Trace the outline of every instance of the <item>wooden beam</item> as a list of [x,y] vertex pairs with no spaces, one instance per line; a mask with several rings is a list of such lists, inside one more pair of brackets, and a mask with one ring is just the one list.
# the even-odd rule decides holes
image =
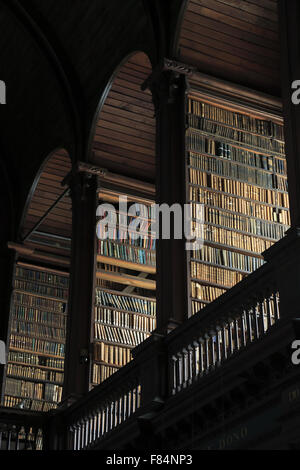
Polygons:
[[152,280],[138,278],[138,277],[125,274],[101,270],[97,270],[96,275],[97,278],[109,281],[141,288],[145,289],[154,290],[156,289],[156,282]]
[[106,264],[112,265],[131,270],[153,274],[155,274],[156,270],[155,266],[126,261],[127,260],[118,259],[107,256],[101,255],[97,255],[97,262],[100,262]]
[[25,245],[12,242],[8,242],[8,248],[14,250],[20,255],[24,256],[28,258],[40,261],[48,262],[52,264],[58,264],[59,266],[68,267],[70,266],[70,261],[66,258],[57,255],[46,253],[36,249],[27,247]]

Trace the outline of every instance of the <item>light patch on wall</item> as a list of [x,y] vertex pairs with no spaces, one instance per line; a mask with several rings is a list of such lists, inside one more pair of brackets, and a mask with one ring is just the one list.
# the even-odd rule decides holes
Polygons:
[[0,80],[0,104],[6,104],[6,85],[4,81]]
[[6,364],[6,347],[4,342],[2,341],[0,341],[0,364]]

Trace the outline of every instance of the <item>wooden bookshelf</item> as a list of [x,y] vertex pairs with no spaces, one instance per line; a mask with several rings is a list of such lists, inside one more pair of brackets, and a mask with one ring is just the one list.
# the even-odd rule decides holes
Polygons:
[[241,280],[248,274],[263,264],[262,253],[285,234],[290,225],[288,193],[284,149],[284,136],[282,120],[276,115],[265,114],[250,107],[244,108],[224,100],[191,90],[186,101],[186,154],[187,200],[193,205],[200,203],[204,205],[204,233],[203,248],[191,252],[188,260],[189,270],[190,313],[195,313]]
[[21,408],[38,411],[47,411],[56,407],[61,400],[63,383],[67,309],[67,303],[69,282],[68,273],[25,262],[16,262],[13,283],[13,293],[11,302],[10,323],[8,343],[8,359],[5,372],[5,378],[4,406]]
[[[131,359],[131,350],[143,341],[148,338],[156,326],[156,308],[155,291],[156,287],[155,276],[156,272],[155,259],[155,239],[152,239],[149,229],[151,218],[151,200],[136,196],[119,193],[114,190],[104,189],[98,192],[99,203],[110,203],[116,208],[117,224],[117,231],[122,236],[104,240],[96,239],[95,274],[95,298],[92,329],[93,347],[93,361],[91,373],[91,386],[101,383],[120,368],[128,363]],[[129,236],[124,238],[122,232],[124,224],[128,224],[134,220],[134,216],[128,216],[118,208],[119,196],[128,196],[128,209],[133,203],[144,204],[147,208],[147,215],[142,213],[139,217],[143,224],[140,228],[141,239],[135,240]]]

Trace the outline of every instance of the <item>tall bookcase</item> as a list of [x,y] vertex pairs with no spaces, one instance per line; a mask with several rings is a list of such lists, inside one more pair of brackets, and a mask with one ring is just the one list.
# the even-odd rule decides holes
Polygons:
[[40,411],[47,411],[56,407],[61,400],[64,375],[64,363],[66,328],[68,289],[69,281],[68,274],[25,262],[16,262],[15,267],[11,304],[9,337],[8,342],[8,359],[6,369],[6,376],[3,406]]
[[225,100],[202,96],[190,92],[187,98],[186,119],[187,126],[186,139],[187,198],[193,205],[193,213],[196,214],[196,204],[204,204],[204,243],[201,249],[191,251],[189,261],[191,312],[193,314],[215,299],[242,279],[263,264],[262,252],[283,237],[290,224],[283,128],[282,122],[279,117],[269,115],[265,117],[254,109],[241,110]]
[[131,350],[150,336],[156,325],[155,275],[156,271],[155,246],[155,237],[151,236],[149,229],[151,222],[151,207],[152,201],[128,195],[128,207],[134,203],[146,207],[146,213],[139,213],[139,218],[141,222],[139,227],[140,237],[135,240],[131,235],[130,230],[126,233],[125,225],[129,226],[135,217],[120,211],[118,203],[121,193],[108,189],[102,189],[98,195],[99,203],[109,203],[116,209],[116,229],[112,238],[104,239],[96,237],[96,251],[95,294],[92,330],[93,346],[93,358],[91,378],[92,386],[99,384],[131,360]]

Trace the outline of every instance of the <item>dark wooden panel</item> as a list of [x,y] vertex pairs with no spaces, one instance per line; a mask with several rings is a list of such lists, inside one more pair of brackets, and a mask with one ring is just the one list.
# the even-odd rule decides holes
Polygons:
[[179,54],[181,60],[195,66],[202,72],[255,89],[279,96],[281,92],[279,74],[280,67],[277,2],[269,0],[190,0],[183,18],[179,40]]

